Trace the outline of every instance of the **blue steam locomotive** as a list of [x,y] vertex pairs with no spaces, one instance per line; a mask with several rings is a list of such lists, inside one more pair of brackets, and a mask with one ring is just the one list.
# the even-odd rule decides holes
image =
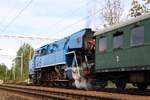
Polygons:
[[33,55],[32,59],[29,63],[29,77],[32,82],[32,83],[40,85],[43,84],[53,86],[64,86],[69,85],[74,86],[77,88],[86,88],[90,85],[86,77],[91,74],[92,67],[94,66],[94,55],[95,49],[94,51],[95,42],[93,38],[93,36],[94,32],[91,29],[87,28],[75,33],[70,36],[54,42],[43,46],[35,50],[35,54]]

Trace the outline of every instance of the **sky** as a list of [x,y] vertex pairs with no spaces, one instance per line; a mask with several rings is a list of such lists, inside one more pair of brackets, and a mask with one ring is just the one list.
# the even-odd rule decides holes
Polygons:
[[[43,0],[0,0],[0,35],[13,35],[17,36],[19,35],[23,36],[42,37],[51,38],[48,40],[22,39],[10,38],[6,38],[0,37],[0,63],[3,63],[10,69],[12,65],[12,59],[14,59],[16,55],[16,53],[20,46],[24,43],[28,43],[35,49],[45,44],[47,44],[55,40],[56,39],[60,39],[69,35],[86,27],[87,25],[87,9],[88,9],[93,6],[92,4],[94,0]],[[124,8],[124,15],[122,16],[125,16],[128,10],[132,0],[122,0],[122,5]],[[95,4],[99,8],[104,5],[104,0],[97,0],[99,4]]]

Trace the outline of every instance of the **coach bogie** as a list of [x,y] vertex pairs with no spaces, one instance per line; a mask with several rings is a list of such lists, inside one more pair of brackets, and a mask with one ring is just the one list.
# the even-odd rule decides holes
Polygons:
[[117,89],[121,90],[125,89],[126,85],[126,81],[122,80],[117,80],[115,83],[115,84],[117,88]]
[[143,83],[137,83],[137,85],[138,89],[142,91],[146,89],[147,89],[148,85],[149,84]]

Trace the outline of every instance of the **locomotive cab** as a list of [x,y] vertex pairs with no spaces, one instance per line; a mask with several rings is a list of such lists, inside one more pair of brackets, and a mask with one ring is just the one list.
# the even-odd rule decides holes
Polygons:
[[87,79],[91,74],[91,70],[94,65],[95,51],[95,42],[93,38],[93,36],[94,32],[89,29],[85,29],[71,35],[69,40],[68,43],[68,52],[66,54],[66,60],[68,67],[67,77],[75,81],[75,86],[78,88],[86,88],[88,84]]

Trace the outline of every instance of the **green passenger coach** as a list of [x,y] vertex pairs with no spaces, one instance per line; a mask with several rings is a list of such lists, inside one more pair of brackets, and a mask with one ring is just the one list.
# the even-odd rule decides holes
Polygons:
[[95,70],[94,70],[100,78],[103,77],[103,80],[110,80],[114,82],[118,88],[122,89],[125,88],[126,83],[131,83],[136,86],[141,90],[146,89],[149,84],[150,86],[150,13],[147,14],[143,15],[142,15],[138,17],[119,24],[106,28],[103,30],[98,31],[95,33],[96,43]]

